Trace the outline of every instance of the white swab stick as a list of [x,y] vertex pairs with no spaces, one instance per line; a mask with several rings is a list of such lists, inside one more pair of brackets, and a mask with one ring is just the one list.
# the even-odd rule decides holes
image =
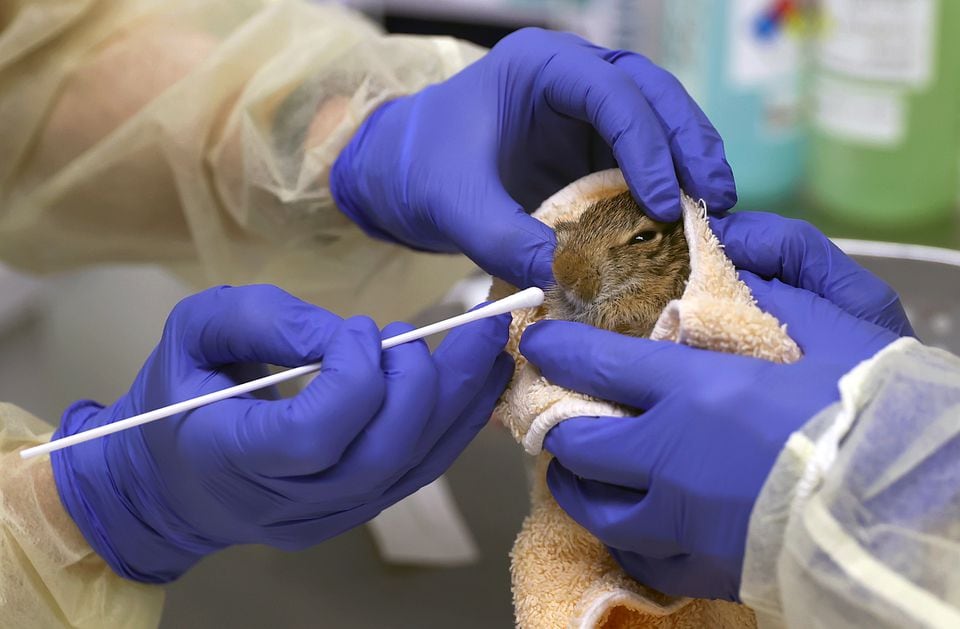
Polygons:
[[[321,362],[300,366],[225,389],[180,402],[23,450],[19,453],[22,459],[28,459],[171,416],[189,411],[205,405],[261,389],[320,370]],[[474,321],[499,315],[518,309],[538,306],[543,302],[544,294],[539,288],[532,287],[478,309],[382,340],[383,350],[408,342],[470,323]]]

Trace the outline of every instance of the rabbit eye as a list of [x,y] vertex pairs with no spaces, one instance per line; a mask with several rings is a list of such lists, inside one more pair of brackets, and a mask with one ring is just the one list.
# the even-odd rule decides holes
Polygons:
[[632,241],[633,244],[644,243],[652,242],[658,238],[660,234],[655,231],[641,231],[633,236]]

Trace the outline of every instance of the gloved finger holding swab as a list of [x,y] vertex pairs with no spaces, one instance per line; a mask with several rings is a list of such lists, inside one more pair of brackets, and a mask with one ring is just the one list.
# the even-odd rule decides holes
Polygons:
[[[84,400],[67,409],[53,441],[22,453],[30,457],[49,452],[60,499],[91,545],[119,575],[142,582],[161,583],[175,579],[206,554],[237,543],[263,543],[285,549],[308,547],[357,525],[436,478],[482,428],[513,371],[513,361],[504,353],[510,310],[540,305],[543,292],[535,287],[458,316],[384,339],[372,320],[363,316],[344,320],[270,285],[211,289],[182,301],[170,315],[162,338],[127,394],[108,407]],[[317,370],[319,374],[292,398],[264,401],[249,392]],[[273,364],[294,368],[239,385],[231,376],[231,364]],[[454,328],[436,351],[439,362],[419,338]]]
[[[228,398],[237,397],[312,373],[319,371],[323,365],[317,362],[281,372],[169,405],[52,441],[48,443],[22,450],[19,455],[24,459],[36,457],[148,423],[193,410]],[[543,291],[536,287],[531,287],[493,303],[469,312],[385,339],[381,342],[381,349],[388,349],[485,318],[494,317],[516,309],[540,306],[543,300]]]

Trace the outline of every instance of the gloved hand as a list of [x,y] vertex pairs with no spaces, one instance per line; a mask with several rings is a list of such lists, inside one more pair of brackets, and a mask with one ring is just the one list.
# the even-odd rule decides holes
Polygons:
[[[645,411],[637,418],[573,418],[548,432],[544,447],[556,456],[548,471],[548,486],[563,509],[601,540],[624,569],[640,581],[669,594],[737,600],[750,514],[761,488],[787,438],[817,412],[839,399],[837,383],[841,376],[910,329],[891,289],[834,249],[814,230],[766,214],[741,218],[733,216],[715,222],[733,260],[777,278],[765,280],[748,272],[741,272],[762,307],[782,320],[805,354],[796,364],[779,365],[756,359],[707,351],[675,344],[628,337],[570,322],[544,321],[529,327],[519,348],[551,382]],[[795,281],[814,291],[786,285],[780,279]]]
[[383,105],[368,118],[338,158],[331,172],[331,190],[338,206],[370,235],[435,252],[463,252],[489,273],[523,287],[550,283],[554,238],[552,230],[525,214],[567,183],[596,170],[619,164],[636,199],[657,219],[671,222],[680,218],[679,184],[696,197],[704,198],[711,211],[729,209],[736,201],[735,187],[719,135],[674,77],[638,54],[599,48],[576,36],[530,28],[509,35],[481,59],[447,81]]
[[896,292],[887,284],[852,260],[810,223],[763,212],[736,212],[725,216],[709,217],[711,227],[724,246],[724,251],[737,268],[744,269],[766,279],[777,278],[790,285],[810,291],[826,299],[853,316],[882,326],[901,336],[916,336]]
[[[242,382],[263,374],[263,363],[292,367],[323,359],[322,372],[294,397],[281,400],[234,398],[52,454],[55,480],[64,505],[94,549],[123,577],[159,584],[176,578],[204,555],[236,543],[263,543],[285,549],[305,548],[354,527],[438,477],[484,425],[513,370],[509,357],[501,351],[507,339],[508,316],[484,320],[452,331],[432,356],[423,342],[413,342],[380,352],[381,334],[370,318],[345,319],[303,302],[272,286],[212,289],[183,300],[170,314],[161,340],[127,394],[106,409],[93,401],[77,402],[64,413],[57,438]],[[384,337],[410,329],[404,323],[386,327]]]

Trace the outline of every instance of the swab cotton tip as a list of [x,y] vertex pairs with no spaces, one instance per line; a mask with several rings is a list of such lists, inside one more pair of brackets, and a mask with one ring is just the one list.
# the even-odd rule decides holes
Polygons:
[[[313,363],[281,372],[144,413],[23,450],[19,453],[22,459],[28,459],[171,416],[182,413],[225,399],[241,395],[320,370],[322,363]],[[383,340],[381,346],[386,349],[475,321],[504,314],[513,310],[538,306],[543,302],[544,294],[540,288],[532,287],[469,312]]]
[[544,292],[539,288],[535,287],[531,287],[500,300],[495,304],[502,304],[505,308],[502,312],[507,312],[523,308],[539,307],[544,301]]
[[394,346],[457,327],[482,319],[501,315],[516,309],[535,306],[543,303],[544,293],[540,288],[532,287],[509,296],[472,311],[383,340],[382,348],[387,349]]

